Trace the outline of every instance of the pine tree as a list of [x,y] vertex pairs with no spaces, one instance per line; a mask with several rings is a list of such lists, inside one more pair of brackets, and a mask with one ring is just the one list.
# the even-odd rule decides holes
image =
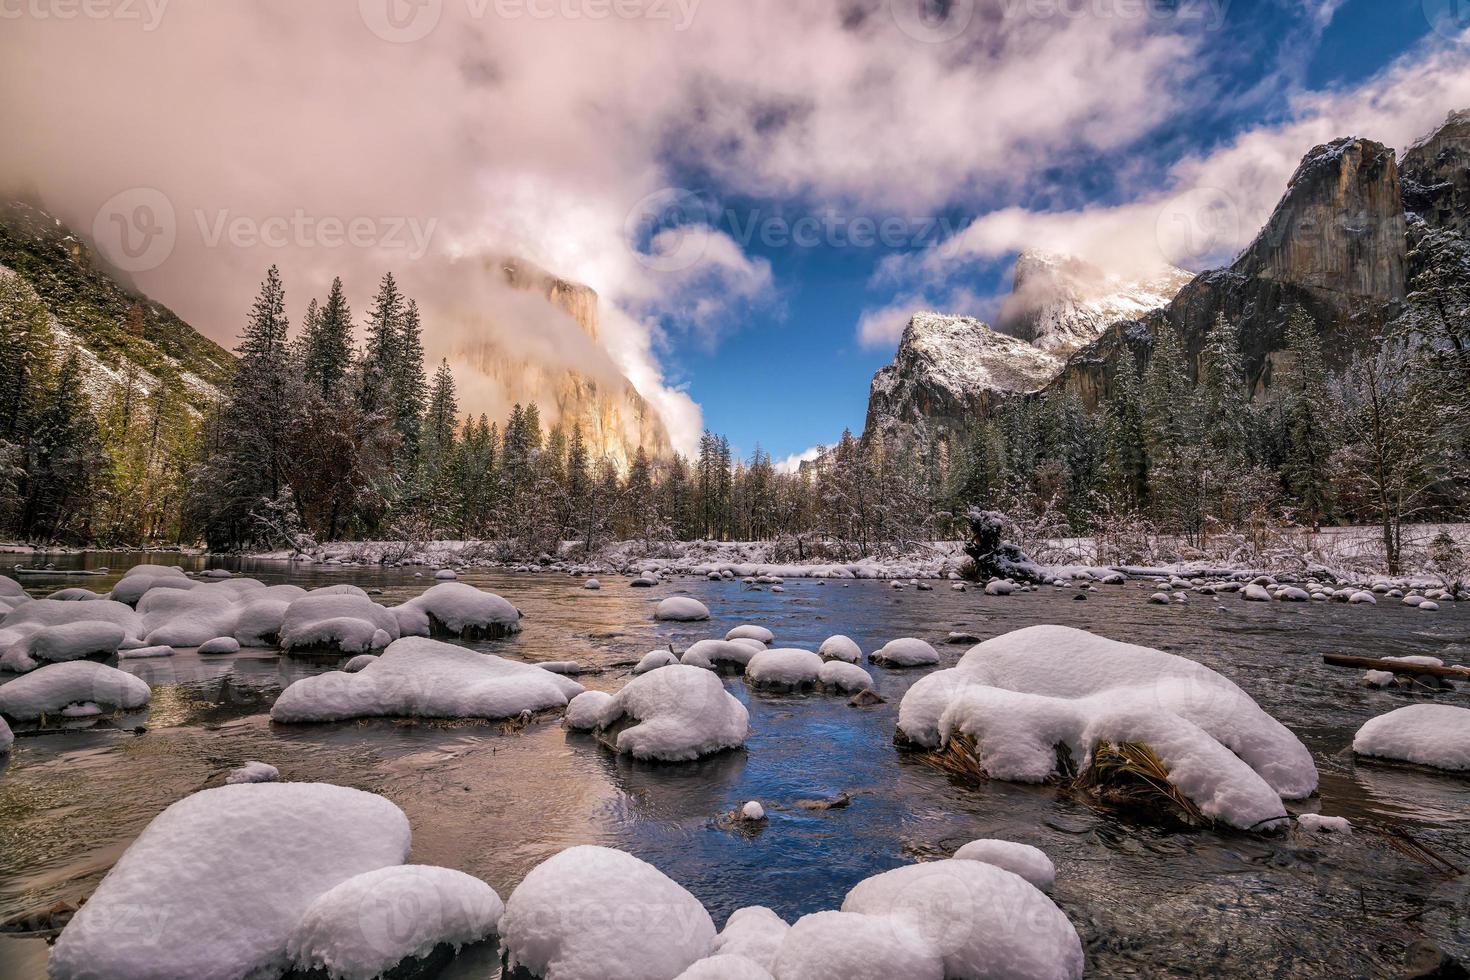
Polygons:
[[1111,392],[1106,404],[1108,446],[1116,484],[1127,506],[1141,510],[1147,503],[1150,478],[1150,467],[1142,393],[1132,356],[1126,349],[1119,358]]
[[395,364],[392,370],[392,386],[395,426],[401,439],[403,472],[412,472],[417,464],[421,441],[421,432],[427,386],[424,373],[424,356],[421,320],[416,301],[408,300],[399,330]]
[[27,283],[17,275],[0,275],[0,442],[18,442],[22,440],[45,393],[51,367],[53,340],[45,307]]
[[55,539],[64,529],[78,542],[90,540],[83,516],[90,512],[94,475],[101,471],[105,462],[98,442],[96,424],[89,410],[86,393],[83,389],[78,354],[72,350],[65,358],[34,417],[27,445],[25,492],[19,528],[22,536]]
[[305,378],[328,402],[341,397],[350,371],[352,356],[352,314],[346,299],[342,279],[334,278],[325,304],[317,308],[314,300],[303,329],[302,340],[302,361]]
[[1303,520],[1315,527],[1319,526],[1328,508],[1328,462],[1332,452],[1327,422],[1327,373],[1322,359],[1319,334],[1311,317],[1298,306],[1288,314],[1287,346],[1291,356],[1291,365],[1285,386],[1288,445],[1287,483],[1299,504]]

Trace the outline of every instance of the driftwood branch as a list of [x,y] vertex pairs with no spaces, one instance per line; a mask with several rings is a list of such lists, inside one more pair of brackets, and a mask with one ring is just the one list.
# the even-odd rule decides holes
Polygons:
[[1378,670],[1407,675],[1426,675],[1449,679],[1470,680],[1470,669],[1455,667],[1438,667],[1408,662],[1335,654],[1323,654],[1323,661],[1326,665],[1373,670]]

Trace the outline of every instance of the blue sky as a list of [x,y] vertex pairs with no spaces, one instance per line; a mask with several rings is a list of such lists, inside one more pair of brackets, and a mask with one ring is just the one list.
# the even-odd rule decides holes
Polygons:
[[[897,294],[891,281],[874,281],[882,259],[915,249],[875,247],[770,247],[754,241],[746,254],[769,263],[773,289],[761,302],[739,304],[722,315],[714,342],[674,342],[664,349],[663,361],[672,379],[686,381],[689,393],[703,408],[706,427],[725,434],[747,455],[758,445],[779,459],[836,438],[846,426],[861,431],[871,375],[891,359],[892,344],[862,345],[855,330],[865,312],[888,305]],[[1155,128],[1142,139],[1102,157],[1059,160],[1044,184],[1019,197],[989,196],[983,188],[959,196],[945,215],[958,228],[985,211],[1011,204],[1042,211],[1128,201],[1138,180],[1165,180],[1168,167],[1182,156],[1207,153],[1240,135],[1291,117],[1291,99],[1304,90],[1348,92],[1368,81],[1432,35],[1419,0],[1346,0],[1319,32],[1314,8],[1304,4],[1237,0],[1226,11],[1228,46],[1214,52],[1199,84],[1214,92],[1210,106],[1195,106]],[[994,313],[994,296],[1008,288],[1009,259],[1001,258],[968,264],[961,276],[977,301],[951,312],[988,316]],[[736,197],[721,202],[738,214],[801,214],[803,201]],[[681,175],[684,186],[719,189],[709,175],[693,171]],[[977,121],[975,140],[985,140],[983,121]],[[1269,93],[1257,90],[1265,79],[1274,79]]]

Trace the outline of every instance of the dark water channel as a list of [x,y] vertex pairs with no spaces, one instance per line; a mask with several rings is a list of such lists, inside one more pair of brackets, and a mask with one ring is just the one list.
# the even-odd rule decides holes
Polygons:
[[[997,783],[965,788],[896,749],[892,739],[899,699],[920,673],[870,668],[887,703],[860,709],[835,696],[752,694],[738,677],[725,683],[751,710],[752,733],[745,750],[675,767],[631,763],[549,721],[511,735],[496,726],[375,721],[322,726],[272,726],[266,715],[279,690],[298,677],[332,668],[256,651],[204,659],[186,650],[164,660],[122,662],[154,687],[144,735],[111,727],[21,738],[0,774],[0,920],[86,896],[153,815],[252,758],[278,766],[286,780],[331,782],[383,794],[405,810],[415,831],[412,861],[454,867],[485,879],[505,898],[532,867],[569,845],[593,843],[623,848],[659,867],[702,900],[719,926],[739,906],[766,904],[788,919],[839,905],[848,888],[874,873],[950,851],[976,837],[1000,837],[1039,845],[1058,865],[1056,900],[1077,927],[1086,947],[1089,975],[1315,977],[1403,976],[1407,947],[1424,940],[1470,963],[1470,877],[1445,870],[1441,861],[1470,871],[1470,779],[1354,761],[1347,747],[1364,720],[1409,702],[1410,695],[1359,688],[1357,672],[1322,666],[1320,653],[1433,655],[1455,664],[1470,661],[1470,604],[1448,604],[1435,615],[1395,605],[1258,604],[1199,596],[1187,606],[1149,606],[1149,589],[1130,583],[1073,602],[1071,589],[995,598],[947,590],[893,592],[884,583],[787,580],[784,595],[690,578],[639,591],[610,576],[596,593],[567,576],[469,572],[461,579],[511,598],[526,614],[524,633],[476,648],[530,661],[574,659],[609,670],[581,681],[613,691],[628,679],[626,664],[652,649],[722,634],[742,621],[765,624],[786,644],[813,648],[831,633],[847,633],[869,652],[893,637],[913,635],[938,643],[953,629],[986,637],[1041,622],[1071,625],[1193,658],[1230,677],[1305,741],[1322,772],[1322,794],[1301,808],[1350,817],[1358,831],[1348,840],[1293,831],[1273,837],[1172,832],[1120,822],[1046,788]],[[433,584],[410,570],[212,561],[272,583],[358,584],[392,605]],[[35,596],[72,585],[104,592],[136,555],[52,556],[59,567],[110,567],[108,576],[25,578]],[[46,947],[40,939],[0,938],[0,978],[44,976]],[[660,624],[650,619],[654,600],[680,591],[700,597],[715,615],[709,624]],[[763,800],[771,820],[753,836],[726,829],[715,818],[749,799]],[[496,976],[494,957],[481,951],[451,967],[455,976]],[[851,793],[851,805],[826,810],[809,804]],[[1437,696],[1446,703],[1470,705],[1464,690]],[[938,646],[950,666],[965,648]],[[0,574],[22,560],[0,555]]]

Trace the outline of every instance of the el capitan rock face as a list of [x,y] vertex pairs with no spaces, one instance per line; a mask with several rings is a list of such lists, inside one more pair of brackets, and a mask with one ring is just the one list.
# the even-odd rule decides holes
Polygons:
[[[624,470],[641,446],[651,458],[669,458],[674,452],[665,422],[625,376],[619,374],[600,377],[562,365],[545,363],[520,351],[511,351],[496,338],[487,336],[462,345],[457,354],[472,369],[487,377],[508,404],[537,402],[545,424],[579,425],[591,458],[609,457]],[[539,294],[546,299],[546,316],[568,315],[593,343],[599,340],[599,297],[591,287],[555,276],[522,260],[499,260],[486,266],[516,290]]]

